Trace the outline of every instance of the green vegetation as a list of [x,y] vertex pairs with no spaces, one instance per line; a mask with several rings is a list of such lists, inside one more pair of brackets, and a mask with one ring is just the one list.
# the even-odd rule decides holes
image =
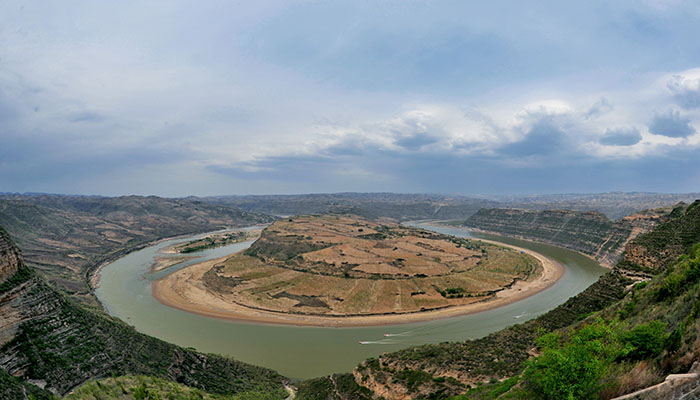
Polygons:
[[5,292],[27,281],[35,276],[35,272],[31,269],[23,265],[18,268],[18,270],[13,275],[0,284],[0,294]]
[[466,395],[460,395],[452,397],[448,400],[456,400],[479,399],[489,400],[496,399],[510,391],[514,386],[518,384],[520,380],[519,375],[502,381],[491,382],[484,384],[480,384],[468,391]]
[[22,399],[27,398],[35,400],[50,400],[54,399],[54,395],[50,392],[42,389],[34,385],[10,375],[7,372],[0,368],[0,398],[5,399]]
[[691,251],[690,258],[686,256],[681,256],[679,265],[672,270],[669,270],[664,274],[663,281],[655,293],[656,301],[661,301],[677,297],[687,286],[693,284],[700,279],[700,262],[697,255],[700,254],[700,244],[695,245]]
[[268,228],[263,232],[262,236],[247,249],[243,254],[264,259],[287,260],[292,260],[302,254],[327,248],[331,244],[316,243],[304,236],[300,235],[282,235]]
[[[698,318],[700,311],[700,283],[697,278],[696,268],[700,263],[700,244],[696,244],[685,254],[669,267],[667,271],[649,282],[637,284],[623,301],[608,308],[593,320],[589,319],[569,332],[558,331],[541,335],[537,344],[543,354],[528,363],[523,375],[524,384],[519,390],[539,396],[551,398],[599,398],[602,392],[617,395],[655,383],[668,373],[685,371],[699,355],[700,325]],[[640,382],[626,382],[627,387],[621,387],[621,383],[632,369],[643,364],[648,371],[658,371]]]
[[368,400],[372,399],[372,395],[371,391],[357,384],[354,379],[353,374],[334,374],[330,376],[312,379],[304,381],[298,383],[297,400]]
[[538,338],[538,346],[543,354],[528,363],[528,367],[523,375],[527,387],[538,397],[557,399],[593,399],[598,397],[598,392],[602,389],[601,379],[607,371],[612,361],[619,355],[620,347],[610,326],[598,320],[596,323],[588,325],[570,335],[565,342],[559,333],[549,333]]
[[287,393],[283,389],[275,390],[264,389],[258,390],[253,390],[228,396],[212,394],[174,382],[150,376],[136,376],[128,375],[126,376],[89,381],[72,391],[65,399],[68,400],[101,399],[105,400],[112,399],[137,400],[278,400],[286,397]]
[[255,236],[251,232],[243,231],[213,235],[205,237],[201,239],[195,240],[176,246],[176,251],[183,254],[193,253],[205,250],[229,245],[230,244],[236,243],[251,239]]

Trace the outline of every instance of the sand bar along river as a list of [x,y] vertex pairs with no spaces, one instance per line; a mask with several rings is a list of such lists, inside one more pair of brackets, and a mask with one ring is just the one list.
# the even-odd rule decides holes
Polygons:
[[151,296],[151,281],[192,264],[220,257],[245,249],[252,241],[238,243],[197,253],[200,257],[157,272],[148,271],[155,257],[163,257],[159,250],[172,245],[201,237],[207,234],[165,241],[132,253],[107,265],[102,269],[96,294],[109,313],[121,319],[141,332],[184,347],[191,347],[203,352],[227,355],[244,362],[271,368],[288,377],[302,379],[327,375],[338,372],[349,372],[360,362],[369,357],[415,345],[448,341],[460,341],[481,337],[510,325],[527,321],[550,310],[586,288],[607,270],[591,259],[576,252],[549,245],[425,223],[417,223],[412,225],[450,235],[487,239],[528,249],[541,254],[563,265],[565,269],[563,276],[551,287],[515,303],[473,314],[410,324],[338,328],[306,327],[227,321],[198,315],[165,306]]

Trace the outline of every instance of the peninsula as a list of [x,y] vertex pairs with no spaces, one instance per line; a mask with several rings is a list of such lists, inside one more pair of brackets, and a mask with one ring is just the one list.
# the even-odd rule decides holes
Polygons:
[[185,268],[153,283],[153,296],[164,304],[198,314],[227,319],[286,324],[326,326],[355,326],[389,324],[439,318],[475,312],[507,304],[538,292],[555,282],[562,273],[561,267],[538,254],[524,250],[467,238],[459,238],[387,222],[375,222],[357,216],[332,214],[294,217],[278,221],[266,228],[259,239],[245,251]]

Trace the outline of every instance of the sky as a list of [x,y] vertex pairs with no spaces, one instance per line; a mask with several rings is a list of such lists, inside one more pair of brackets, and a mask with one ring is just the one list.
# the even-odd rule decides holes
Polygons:
[[700,192],[700,4],[696,1],[379,1],[43,1],[5,0],[0,3],[0,192],[37,192],[114,195],[135,194],[168,196],[332,192],[383,192],[473,194],[589,193],[615,191]]

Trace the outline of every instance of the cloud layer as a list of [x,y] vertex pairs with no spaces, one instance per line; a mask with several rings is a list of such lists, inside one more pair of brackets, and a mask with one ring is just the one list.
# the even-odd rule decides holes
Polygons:
[[362,3],[353,1],[326,3],[300,1],[234,5],[224,1],[198,4],[184,2],[91,4],[66,1],[36,3],[14,0],[0,6],[0,191],[35,191],[113,194],[134,193],[167,195],[344,191],[487,193],[633,190],[697,191],[700,186],[700,41],[699,8],[691,2],[597,2],[572,5],[547,2],[470,4],[455,1]]

